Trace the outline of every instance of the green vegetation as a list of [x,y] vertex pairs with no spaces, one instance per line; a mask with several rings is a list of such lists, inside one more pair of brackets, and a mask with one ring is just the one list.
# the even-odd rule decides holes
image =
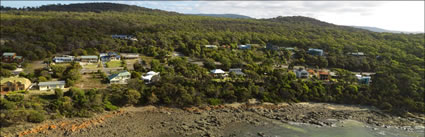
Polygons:
[[108,68],[112,68],[121,67],[122,65],[121,61],[110,61],[106,63],[106,65]]
[[[141,105],[151,104],[177,106],[230,103],[235,101],[242,102],[253,97],[265,102],[294,102],[307,101],[351,104],[372,105],[388,111],[403,114],[410,112],[424,113],[425,80],[424,55],[424,34],[404,34],[378,33],[347,27],[333,25],[310,18],[302,17],[279,17],[271,19],[233,19],[183,15],[134,7],[124,10],[121,4],[117,10],[113,7],[99,8],[97,4],[90,4],[83,8],[68,7],[63,5],[29,10],[12,10],[0,13],[2,39],[10,39],[0,46],[0,52],[13,51],[29,60],[37,60],[52,57],[53,54],[64,51],[71,51],[75,54],[92,54],[109,51],[145,54],[143,62],[134,64],[135,71],[131,74],[143,74],[150,70],[161,72],[161,81],[146,85],[141,80],[135,79],[130,80],[128,85],[116,85],[103,89],[84,90],[73,88],[62,96],[48,97],[44,98],[35,96],[29,99],[20,100],[19,97],[7,97],[1,101],[2,124],[24,121],[23,116],[29,121],[36,122],[44,119],[41,115],[57,113],[67,117],[78,116],[85,117],[106,110],[114,110],[121,106],[136,104]],[[275,64],[287,64],[290,70],[296,65],[309,66],[313,68],[332,68],[340,76],[335,83],[324,84],[318,80],[304,80],[296,79],[295,74],[285,69],[276,68]],[[52,67],[53,75],[42,69],[24,76],[34,81],[44,78],[48,80],[54,77],[67,80],[69,86],[82,77],[79,73],[80,65],[73,64],[68,67]],[[242,68],[246,76],[240,79],[214,81],[208,73],[213,68],[227,69],[232,68]],[[370,86],[356,84],[357,80],[349,71],[376,72]],[[123,34],[134,35],[139,41],[111,39],[111,34]],[[260,47],[272,44],[281,47],[296,47],[297,51],[277,50],[267,50]],[[307,48],[320,48],[326,52],[326,56],[322,57],[307,54]],[[257,43],[261,46],[250,50],[237,50],[237,44]],[[204,60],[204,67],[189,63],[189,59],[196,59]],[[187,57],[169,57],[174,50],[182,53]],[[221,46],[217,49],[206,49],[203,45],[212,44]],[[362,52],[366,55],[362,57],[347,55],[352,52]],[[97,10],[93,12],[58,12],[61,11],[85,11],[92,8]],[[9,75],[9,69],[2,69],[0,75],[5,76]],[[221,48],[223,44],[231,48]],[[29,118],[29,114],[37,115]],[[114,63],[121,65],[121,61]]]

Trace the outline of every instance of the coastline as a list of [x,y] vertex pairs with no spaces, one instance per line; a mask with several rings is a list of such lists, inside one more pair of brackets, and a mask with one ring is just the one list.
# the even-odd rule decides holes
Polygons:
[[[67,118],[55,120],[51,120],[37,124],[21,125],[5,128],[6,130],[17,127],[22,130],[11,133],[2,134],[2,136],[23,136],[23,135],[36,136],[136,136],[237,136],[227,130],[229,125],[241,123],[259,127],[263,127],[269,124],[286,124],[299,126],[330,127],[340,127],[348,120],[357,121],[366,125],[365,128],[369,128],[375,130],[379,128],[396,129],[411,132],[417,130],[424,130],[425,120],[423,116],[406,118],[390,115],[373,108],[359,106],[343,105],[324,103],[296,103],[292,104],[282,103],[278,104],[249,102],[251,103],[237,103],[213,106],[207,106],[180,108],[174,108],[158,106],[128,107],[124,107],[117,111],[101,113],[91,118]],[[263,136],[259,131],[258,136]]]

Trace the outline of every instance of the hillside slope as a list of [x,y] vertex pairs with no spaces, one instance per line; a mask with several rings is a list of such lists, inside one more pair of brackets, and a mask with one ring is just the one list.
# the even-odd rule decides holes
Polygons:
[[[166,79],[154,88],[160,103],[171,103],[193,104],[201,102],[217,103],[222,102],[243,101],[250,97],[257,98],[269,102],[290,101],[288,102],[309,101],[372,105],[388,110],[420,112],[424,112],[424,80],[425,72],[423,52],[425,48],[424,34],[403,34],[377,33],[360,29],[336,25],[305,17],[279,17],[271,19],[244,19],[222,18],[176,14],[171,12],[151,10],[142,8],[138,11],[130,10],[125,5],[105,6],[114,8],[100,8],[102,4],[81,4],[77,7],[67,8],[45,11],[38,9],[1,12],[0,34],[3,41],[0,47],[0,52],[15,52],[29,60],[49,60],[54,54],[69,51],[74,55],[96,55],[103,52],[114,51],[125,53],[140,53],[153,58],[157,61],[153,63],[154,69],[172,78]],[[292,74],[275,66],[284,65],[293,66],[297,65],[308,66],[312,68],[334,68],[341,73],[337,83],[327,85],[319,81],[296,81]],[[207,75],[208,69],[222,68],[226,70],[230,68],[243,68],[247,75],[246,81],[234,82],[212,83]],[[178,60],[168,61],[168,56],[177,50],[188,57],[201,59],[207,63],[202,67],[192,65]],[[355,84],[358,80],[348,71],[365,72],[377,72],[373,77],[373,83],[369,86]],[[284,47],[295,47],[294,56],[290,56],[289,51],[272,51],[260,48],[268,44]],[[133,35],[139,41],[130,41],[111,38],[113,34]],[[252,50],[242,51],[236,49],[238,44],[259,44],[258,48]],[[325,56],[313,56],[306,53],[309,48],[319,48],[325,50]],[[209,50],[202,47],[209,44],[230,47],[235,50],[223,48],[216,50]],[[347,55],[353,52],[363,52],[366,56],[360,57]],[[184,96],[185,102],[180,98],[168,98],[175,95]],[[163,63],[174,67],[160,67],[159,63]],[[86,11],[102,11],[100,12],[84,12]],[[144,95],[153,95],[149,92]],[[219,61],[221,65],[214,64]]]

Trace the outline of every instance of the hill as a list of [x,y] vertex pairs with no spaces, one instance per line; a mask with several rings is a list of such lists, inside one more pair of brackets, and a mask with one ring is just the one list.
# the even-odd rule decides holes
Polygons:
[[375,27],[363,26],[350,26],[352,27],[362,29],[368,30],[374,32],[379,32],[394,33],[409,33],[413,34],[418,33],[424,33],[422,32],[416,32],[400,31],[388,30],[380,28]]
[[[356,28],[341,26],[306,17],[280,17],[269,19],[241,19],[186,15],[122,5],[102,7],[97,3],[91,4],[80,4],[79,7],[67,9],[60,4],[56,10],[43,11],[39,9],[23,10],[12,10],[1,12],[0,27],[1,39],[0,52],[15,52],[24,57],[27,63],[33,60],[44,60],[48,63],[54,55],[69,52],[73,55],[92,55],[112,51],[123,53],[138,53],[146,57],[142,63],[136,64],[131,72],[139,77],[150,70],[161,73],[161,79],[158,83],[146,85],[136,80],[132,84],[116,86],[98,91],[93,90],[84,97],[85,91],[72,90],[72,99],[59,99],[75,106],[63,106],[52,107],[61,111],[49,110],[55,113],[59,112],[71,116],[84,116],[89,111],[103,110],[106,105],[110,110],[115,105],[124,106],[130,100],[141,105],[154,104],[177,106],[184,106],[204,104],[216,104],[246,101],[252,97],[264,102],[301,102],[305,101],[371,105],[378,107],[387,112],[395,112],[402,115],[408,112],[424,113],[425,80],[424,53],[425,47],[424,34],[406,34],[378,33]],[[21,75],[34,81],[55,79],[74,80],[78,82],[78,64],[74,64],[70,69],[65,68],[54,70],[54,75],[45,70],[38,70],[33,73]],[[293,66],[306,66],[316,69],[333,70],[338,75],[332,80],[325,81],[313,76],[309,79],[299,80],[292,71]],[[210,75],[208,70],[217,69],[229,70],[231,68],[241,68],[245,74],[241,79],[231,74],[228,79],[220,79]],[[370,85],[360,84],[352,72],[374,72]],[[316,56],[308,54],[308,48],[318,48],[324,50],[324,56]],[[272,45],[279,47],[293,47],[296,51],[280,50],[269,50],[261,47]],[[132,35],[137,41],[111,38],[115,34]],[[241,44],[259,44],[249,50],[240,50],[236,47]],[[0,76],[11,75],[6,66],[2,65]],[[188,58],[169,57],[174,52],[179,52]],[[192,64],[189,59],[200,59],[204,65]],[[218,49],[208,49],[203,45],[218,45]],[[89,105],[84,104],[88,99],[100,101]],[[353,56],[352,52],[363,52],[365,56]],[[147,63],[149,67],[144,67]],[[67,83],[72,86],[72,82]]]
[[254,19],[248,16],[241,15],[235,14],[186,14],[189,15],[203,16],[218,17],[230,18],[243,19]]

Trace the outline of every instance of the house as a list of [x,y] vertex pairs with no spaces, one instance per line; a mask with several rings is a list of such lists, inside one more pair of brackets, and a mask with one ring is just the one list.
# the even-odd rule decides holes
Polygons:
[[222,76],[226,76],[226,72],[225,72],[221,69],[216,69],[209,71],[216,77]]
[[107,53],[101,53],[99,56],[102,61],[109,61],[120,60],[121,58],[122,57],[115,52],[109,52]]
[[296,49],[292,47],[286,47],[285,50],[292,51],[294,51]]
[[108,75],[108,79],[110,83],[111,84],[127,84],[128,81],[131,77],[131,73],[127,71],[122,71],[115,73],[109,76]]
[[371,81],[371,77],[369,76],[365,76],[358,74],[356,74],[357,80],[358,78],[358,83],[361,84],[369,85]]
[[122,53],[120,54],[122,59],[138,59],[139,58],[139,54],[135,53]]
[[134,41],[138,41],[137,38],[136,38],[131,35],[115,35],[117,34],[113,35],[110,37],[117,39],[121,39]]
[[295,73],[297,78],[308,78],[309,74],[305,69],[300,69],[302,68],[298,69],[294,69],[294,73]]
[[361,57],[361,56],[365,56],[366,55],[362,52],[350,52],[352,53],[348,53],[348,55],[356,56]]
[[65,87],[66,82],[64,81],[51,81],[47,82],[39,82],[38,86],[40,91],[45,91],[57,89],[64,89]]
[[143,76],[141,76],[143,81],[147,84],[158,81],[160,76],[159,74],[161,73],[159,72],[150,71]]
[[266,49],[271,50],[279,50],[284,48],[282,47],[280,47],[276,45],[268,44],[266,45]]
[[331,71],[329,74],[330,74],[331,78],[335,78],[334,79],[339,78],[339,77],[336,73]]
[[303,66],[293,66],[293,69],[296,70],[303,69],[307,69]]
[[13,52],[6,52],[2,54],[2,62],[11,63],[15,62],[19,63],[23,62],[23,57],[21,56],[17,56],[17,54]]
[[11,91],[26,90],[30,87],[31,83],[31,81],[26,78],[12,77],[8,78],[1,78],[0,83],[0,91],[3,95],[3,93]]
[[229,68],[229,73],[233,72],[234,73],[237,75],[244,76],[246,75],[243,73],[241,68],[231,68],[230,70]]
[[324,54],[322,49],[309,48],[307,52],[308,54],[316,56],[323,56],[323,54]]
[[53,59],[52,58],[53,62],[58,63],[66,63],[73,62],[75,58],[73,57],[75,56],[62,55],[64,56],[57,56],[56,58],[56,55]]
[[312,69],[308,69],[307,72],[308,72],[310,77],[314,76],[318,76],[316,74],[316,71]]
[[99,59],[98,56],[90,55],[88,56],[81,56],[77,59],[82,62],[94,63],[98,62]]
[[321,80],[329,80],[330,76],[329,72],[325,71],[319,71],[318,73],[320,81]]
[[215,45],[205,45],[205,48],[216,49],[219,47]]
[[11,74],[18,75],[22,72],[23,72],[24,69],[22,68],[17,68],[11,72],[13,73]]
[[239,45],[238,48],[242,50],[246,50],[251,49],[251,45],[249,44],[245,45]]

